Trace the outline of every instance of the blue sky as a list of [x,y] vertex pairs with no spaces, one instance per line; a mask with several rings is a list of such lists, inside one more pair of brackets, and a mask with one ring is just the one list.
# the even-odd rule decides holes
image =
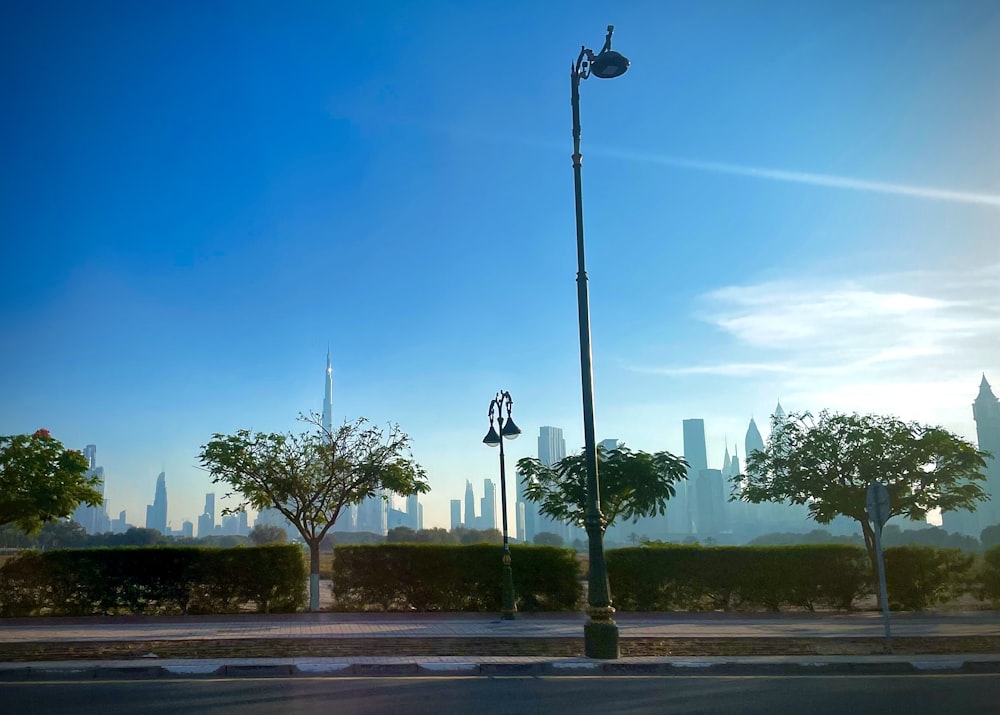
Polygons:
[[617,81],[588,80],[582,87],[584,200],[591,297],[598,438],[617,437],[636,449],[681,451],[681,419],[705,417],[711,466],[717,466],[726,444],[741,443],[750,416],[763,424],[778,398],[789,411],[831,409],[885,413],[943,425],[975,439],[970,407],[982,375],[1000,384],[1000,88],[1000,7],[994,2],[716,2],[525,3],[397,2],[340,3],[7,3],[0,12],[0,74],[5,102],[0,169],[0,435],[47,427],[69,447],[97,443],[112,511],[142,525],[158,471],[166,469],[172,524],[197,517],[211,484],[195,466],[198,449],[215,431],[297,429],[296,414],[321,408],[326,344],[333,352],[335,417],[398,421],[411,435],[434,491],[424,500],[426,523],[447,526],[447,500],[461,497],[465,479],[497,478],[496,453],[481,445],[489,400],[497,389],[510,389],[524,437],[510,445],[508,461],[533,453],[539,425],[563,426],[570,450],[582,445],[568,71],[582,43],[599,50],[608,22],[633,67]]

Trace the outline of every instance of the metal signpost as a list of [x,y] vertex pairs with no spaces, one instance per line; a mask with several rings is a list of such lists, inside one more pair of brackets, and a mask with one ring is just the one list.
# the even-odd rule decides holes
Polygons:
[[890,629],[890,620],[882,545],[881,538],[883,527],[890,517],[890,507],[888,490],[885,485],[879,482],[874,482],[868,487],[866,509],[869,518],[873,525],[876,552],[881,604],[883,613],[886,647],[886,653],[892,653],[892,645]]

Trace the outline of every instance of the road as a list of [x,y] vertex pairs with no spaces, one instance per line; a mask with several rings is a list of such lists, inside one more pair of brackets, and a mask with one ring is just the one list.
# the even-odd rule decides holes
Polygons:
[[730,713],[772,715],[858,715],[871,714],[939,715],[956,712],[965,715],[995,715],[1000,697],[1000,674],[931,674],[927,675],[759,676],[636,676],[414,677],[236,678],[27,682],[0,683],[2,712],[21,715],[135,715],[175,715],[179,713],[222,715],[425,713],[437,715],[443,713],[506,715],[529,713],[668,713],[672,715]]

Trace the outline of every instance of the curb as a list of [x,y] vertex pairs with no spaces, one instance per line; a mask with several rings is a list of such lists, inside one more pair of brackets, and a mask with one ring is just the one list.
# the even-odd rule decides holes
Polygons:
[[685,661],[637,662],[581,660],[518,662],[507,663],[466,661],[421,663],[417,662],[350,663],[344,662],[290,663],[285,662],[223,663],[214,662],[154,665],[99,664],[90,666],[33,664],[29,665],[0,664],[0,682],[113,679],[248,678],[284,677],[416,677],[595,676],[644,676],[677,677],[850,675],[908,675],[1000,673],[1000,656],[994,659],[917,661],[913,660],[764,662],[742,661]]

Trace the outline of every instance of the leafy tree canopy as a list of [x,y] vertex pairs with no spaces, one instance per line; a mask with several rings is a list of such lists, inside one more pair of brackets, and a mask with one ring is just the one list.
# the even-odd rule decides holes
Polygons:
[[755,451],[748,456],[746,472],[734,486],[733,497],[749,502],[788,502],[807,506],[811,518],[823,525],[842,515],[860,522],[870,557],[874,560],[874,533],[866,515],[866,490],[875,481],[885,484],[889,492],[891,514],[922,522],[930,510],[973,509],[988,497],[980,485],[985,455],[970,443],[947,430],[885,416],[831,413],[823,410],[815,420],[809,412],[792,414],[784,421],[772,418],[771,440],[764,451]]
[[[666,502],[676,495],[676,484],[686,478],[688,464],[684,459],[665,451],[652,454],[640,451],[634,452],[624,446],[609,451],[598,447],[598,471],[600,486],[600,500],[604,529],[613,524],[620,518],[636,521],[639,517],[665,514]],[[522,458],[517,464],[527,499],[538,504],[540,513],[562,522],[583,526],[587,501],[587,481],[585,456],[581,454],[567,457],[549,468],[534,458]]]
[[319,548],[324,537],[330,531],[345,508],[376,496],[383,496],[390,492],[402,495],[427,492],[429,488],[424,472],[409,453],[410,437],[393,423],[384,428],[371,425],[363,417],[328,431],[323,425],[319,415],[299,417],[313,428],[302,433],[278,434],[241,430],[231,435],[217,434],[203,447],[199,456],[202,465],[211,475],[213,482],[226,484],[233,490],[227,497],[237,495],[239,505],[225,510],[230,513],[250,507],[258,510],[276,508],[298,531],[310,550],[310,608],[318,611]]
[[275,543],[280,544],[287,542],[287,533],[285,529],[278,526],[262,524],[258,524],[251,529],[248,536],[251,543],[258,546]]
[[83,454],[75,450],[68,450],[45,429],[41,429],[32,434],[0,436],[0,525],[13,523],[27,533],[36,533],[45,523],[70,516],[82,502],[96,507],[103,502],[98,490],[99,478],[95,475],[87,476],[89,465]]

